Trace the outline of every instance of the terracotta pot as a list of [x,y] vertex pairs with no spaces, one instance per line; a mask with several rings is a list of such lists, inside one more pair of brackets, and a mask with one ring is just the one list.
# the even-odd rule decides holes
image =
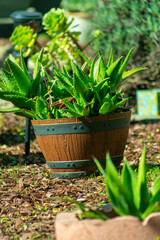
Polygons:
[[80,118],[70,118],[47,120],[32,120],[32,124],[38,141],[43,154],[49,167],[50,167],[52,171],[54,176],[59,177],[79,177],[89,175],[95,171],[97,167],[93,160],[93,156],[99,160],[103,166],[105,166],[106,158],[106,152],[110,151],[109,152],[112,159],[115,165],[119,165],[123,158],[123,154],[126,142],[128,135],[129,126],[130,122],[131,111],[127,111],[127,112],[103,116]]
[[137,217],[131,216],[126,216],[120,217],[120,216],[104,221],[103,220],[91,219],[79,220],[77,217],[76,212],[71,213],[62,213],[56,216],[55,226],[56,234],[56,240],[154,240],[159,239],[160,235],[160,212],[150,214],[142,223]]

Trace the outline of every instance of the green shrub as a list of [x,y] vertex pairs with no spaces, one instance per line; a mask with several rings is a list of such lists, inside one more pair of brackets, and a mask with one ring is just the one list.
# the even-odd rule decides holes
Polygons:
[[96,1],[97,0],[87,0],[89,1],[85,0],[62,0],[61,5],[62,8],[67,9],[67,10],[72,12],[76,11],[81,12],[85,12],[92,9],[93,8],[94,8]]
[[[135,49],[143,51],[149,51],[155,49],[159,45],[160,29],[160,1],[154,0],[150,1],[138,0],[134,0],[130,1],[126,0],[111,0],[113,1],[98,0],[96,8],[92,9],[92,14],[94,17],[90,31],[97,29],[102,30],[103,34],[100,39],[95,40],[93,46],[95,50],[100,49],[104,52],[112,48],[114,49],[117,55],[121,55],[126,54],[127,49],[135,45]],[[135,53],[136,56],[136,50]]]

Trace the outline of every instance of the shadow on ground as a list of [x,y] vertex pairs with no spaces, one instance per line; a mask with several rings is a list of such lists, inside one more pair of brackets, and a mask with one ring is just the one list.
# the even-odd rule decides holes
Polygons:
[[3,168],[16,166],[25,165],[35,164],[39,165],[47,163],[46,162],[42,154],[43,153],[31,153],[28,155],[16,155],[4,153],[2,154],[0,154],[0,167]]

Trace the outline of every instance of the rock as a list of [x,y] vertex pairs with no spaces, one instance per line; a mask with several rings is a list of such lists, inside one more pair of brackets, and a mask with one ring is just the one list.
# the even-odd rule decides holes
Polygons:
[[56,240],[156,240],[156,238],[160,236],[160,213],[151,213],[142,223],[136,216],[125,216],[121,217],[119,216],[105,221],[96,219],[89,219],[79,220],[76,215],[76,211],[72,213],[62,213],[57,215],[55,223],[56,235]]

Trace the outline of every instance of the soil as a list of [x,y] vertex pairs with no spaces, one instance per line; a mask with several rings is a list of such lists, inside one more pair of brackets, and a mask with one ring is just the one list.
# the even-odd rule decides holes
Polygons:
[[[107,196],[105,193],[105,187],[102,176],[96,174],[91,177],[72,179],[62,179],[54,178],[50,170],[45,163],[44,159],[32,130],[31,131],[31,144],[30,153],[27,157],[25,154],[25,119],[11,114],[0,114],[0,164],[1,168],[0,173],[0,239],[4,240],[11,239],[55,239],[54,223],[55,217],[60,211],[70,211],[75,209],[75,205],[58,200],[60,198],[67,197],[84,202],[89,206],[101,207],[108,202]],[[160,154],[159,150],[160,142],[160,125],[158,121],[140,121],[138,122],[131,122],[128,139],[124,155],[128,160],[131,165],[137,165],[144,145],[147,145],[147,164],[151,164],[160,165]]]

